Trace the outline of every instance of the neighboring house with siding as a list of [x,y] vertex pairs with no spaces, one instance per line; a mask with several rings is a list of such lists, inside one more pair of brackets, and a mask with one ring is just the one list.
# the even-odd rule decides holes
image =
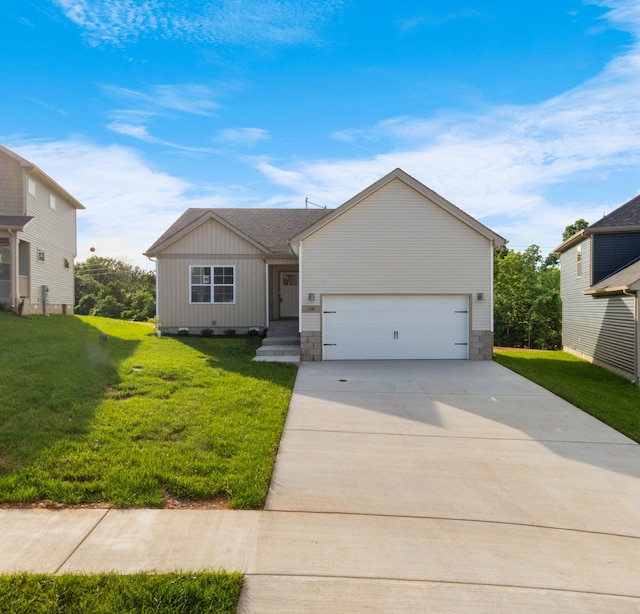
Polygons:
[[36,166],[5,147],[0,146],[0,300],[16,310],[22,302],[23,313],[73,313],[74,298],[74,259],[76,255],[76,211],[85,207],[52,179]]
[[561,253],[561,291],[563,315],[563,350],[587,359],[622,375],[637,383],[640,381],[639,313],[638,294],[640,287],[640,196],[637,196],[597,222],[569,238],[554,251]]
[[157,304],[161,330],[176,333],[181,327],[196,333],[208,327],[219,333],[230,327],[242,333],[250,329],[265,330],[273,320],[298,319],[302,360],[377,358],[432,358],[491,359],[493,344],[493,251],[507,241],[403,171],[396,169],[334,210],[252,209],[188,209],[144,254],[157,260]]

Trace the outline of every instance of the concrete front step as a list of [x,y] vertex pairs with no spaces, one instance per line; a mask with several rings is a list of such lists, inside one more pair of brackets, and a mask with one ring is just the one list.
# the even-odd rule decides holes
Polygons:
[[268,336],[263,339],[262,346],[285,345],[293,345],[300,346],[300,336],[296,334],[297,335],[279,336]]
[[292,345],[272,345],[265,347],[263,346],[257,349],[256,356],[265,356],[300,355],[300,347]]
[[256,356],[251,360],[258,362],[275,362],[286,363],[299,364],[300,360],[299,354],[297,355],[277,355],[273,356],[269,355],[265,356]]

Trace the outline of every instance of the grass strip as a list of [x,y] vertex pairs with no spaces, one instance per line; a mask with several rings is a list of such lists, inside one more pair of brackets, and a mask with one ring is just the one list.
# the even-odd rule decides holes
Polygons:
[[640,388],[624,378],[589,362],[562,351],[525,351],[514,349],[501,349],[494,352],[495,361],[545,388],[637,442],[640,442]]
[[0,313],[0,373],[0,503],[49,502],[63,504],[104,503],[120,507],[164,507],[169,500],[209,501],[225,498],[231,508],[260,509],[266,495],[297,370],[293,365],[251,362],[260,339],[210,339],[195,337],[156,337],[148,325],[96,317],[44,316],[18,317]]
[[243,581],[242,574],[216,573],[177,573],[157,575],[138,574],[132,575],[109,574],[77,575],[68,574],[57,576],[37,574],[0,575],[0,612],[19,614],[121,614],[145,613],[166,614],[233,614],[236,610]]

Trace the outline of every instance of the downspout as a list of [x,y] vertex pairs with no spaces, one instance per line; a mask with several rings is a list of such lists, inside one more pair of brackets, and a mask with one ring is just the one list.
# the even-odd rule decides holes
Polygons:
[[495,243],[493,239],[490,242],[490,306],[490,329],[493,335],[494,331],[494,261]]
[[159,294],[158,271],[158,261],[148,256],[147,257],[150,261],[154,263],[155,267],[155,274],[156,296],[156,326],[155,324],[156,332],[156,336],[161,337],[160,323],[159,302]]
[[302,266],[302,241],[299,245],[298,262],[298,282],[299,300],[298,304],[299,314],[298,313],[299,328],[298,332],[301,333],[302,331],[302,303],[303,289]]
[[639,344],[640,340],[640,321],[638,293],[623,289],[623,295],[634,297],[634,307],[635,339],[635,370],[634,377],[635,375],[634,384],[640,384],[640,348]]
[[10,259],[11,257],[10,266],[10,294],[9,299],[11,308],[17,308],[17,298],[19,295],[19,276],[18,261],[16,255],[16,248],[15,248],[17,236],[14,230],[8,228],[9,239]]
[[265,328],[268,328],[270,323],[269,296],[270,296],[269,277],[269,264],[265,260],[265,318],[266,316],[265,324]]

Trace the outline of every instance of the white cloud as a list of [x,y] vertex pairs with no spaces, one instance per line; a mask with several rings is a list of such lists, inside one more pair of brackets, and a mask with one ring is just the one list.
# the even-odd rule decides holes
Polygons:
[[467,9],[458,11],[444,13],[439,15],[432,13],[428,15],[421,15],[414,17],[401,20],[398,23],[400,30],[404,32],[409,32],[414,30],[423,26],[440,26],[449,22],[464,19],[477,19],[481,18],[486,19],[492,16],[473,9]]
[[242,127],[240,128],[228,128],[221,131],[218,136],[217,140],[225,141],[233,144],[251,147],[255,146],[258,142],[270,139],[269,132],[263,129],[247,127]]
[[93,0],[54,0],[68,19],[83,29],[85,38],[93,45],[110,44],[120,44],[142,38],[169,39],[201,43],[250,45],[268,43],[287,45],[295,44],[313,39],[316,25],[343,4],[343,0],[219,0],[215,2],[208,0]]
[[208,86],[200,84],[166,85],[157,85],[151,88],[149,92],[142,92],[111,85],[103,85],[102,89],[115,98],[135,103],[149,112],[153,110],[157,113],[169,111],[177,111],[185,113],[200,115],[209,115],[221,106],[215,99],[217,93]]
[[118,121],[114,121],[107,125],[107,128],[117,133],[132,137],[150,143],[157,143],[158,139],[149,135],[147,128],[145,126]]

